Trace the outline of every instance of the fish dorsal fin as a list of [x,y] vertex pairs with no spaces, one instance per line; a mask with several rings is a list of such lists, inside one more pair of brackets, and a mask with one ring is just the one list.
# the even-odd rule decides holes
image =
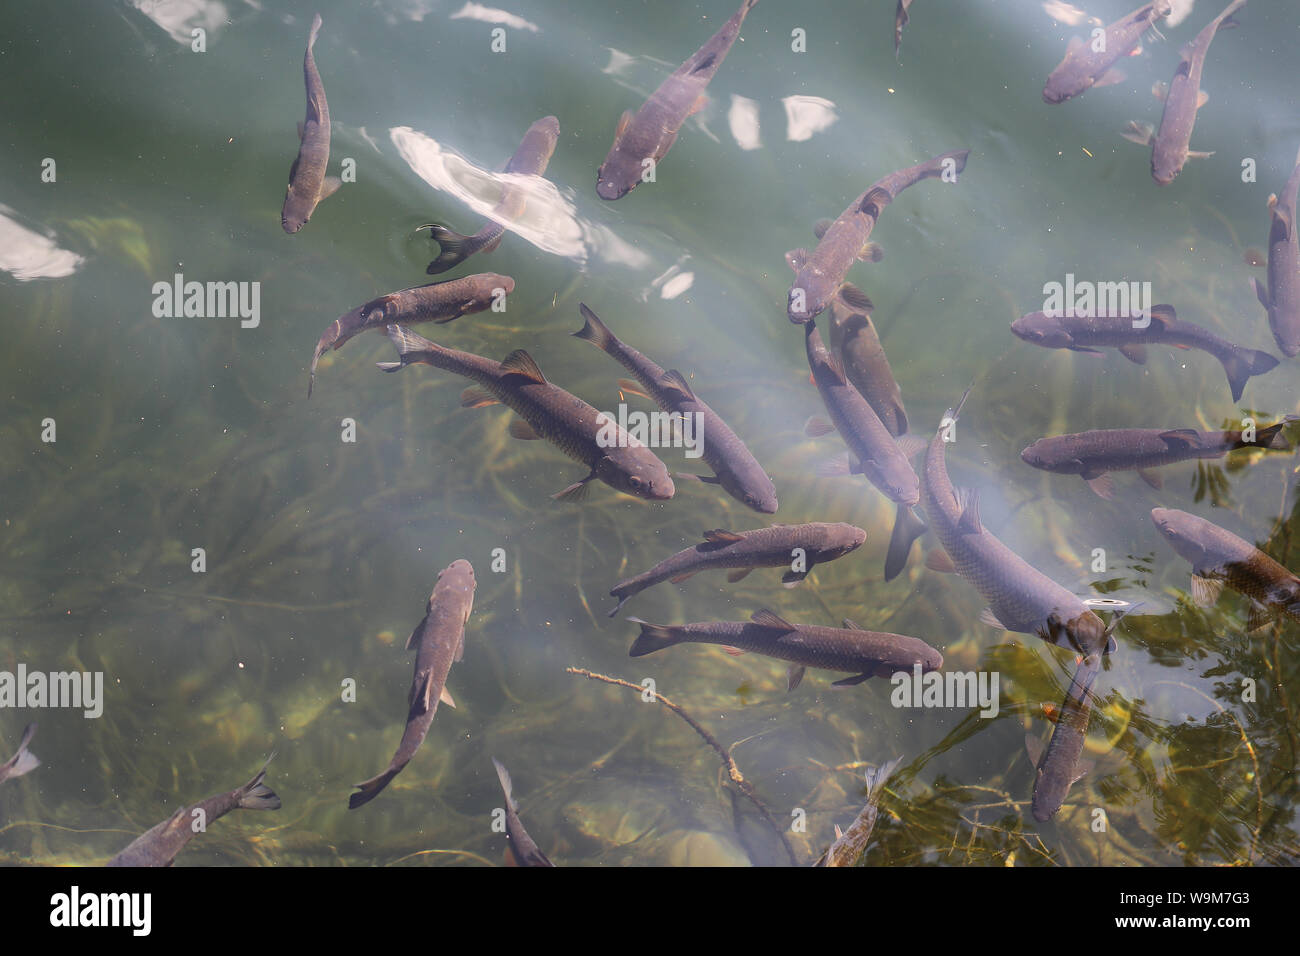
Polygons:
[[778,630],[784,633],[796,631],[796,627],[783,619],[769,609],[763,608],[755,612],[751,617],[752,622],[762,627]]
[[717,56],[715,52],[711,52],[706,56],[696,65],[690,71],[692,74],[704,71],[712,67],[716,60]]
[[958,533],[969,534],[979,534],[983,532],[979,511],[978,492],[974,489],[965,488],[958,491],[958,502],[961,509],[961,514],[957,524]]
[[501,361],[500,368],[503,373],[523,376],[539,384],[548,384],[541,370],[528,352],[522,349],[514,350]]
[[819,219],[814,225],[813,230],[814,235],[818,240],[822,239],[833,223],[833,221],[827,218]]
[[1160,433],[1158,437],[1169,445],[1187,448],[1194,447],[1199,443],[1200,435],[1195,429],[1173,429]]
[[866,630],[848,618],[842,619],[842,624],[845,629],[862,631]]
[[1041,740],[1032,734],[1027,734],[1025,738],[1025,744],[1027,752],[1031,760],[1036,767],[1041,763],[1043,754],[1044,746]]
[[680,393],[681,399],[695,401],[696,397],[690,385],[682,374],[677,369],[670,369],[659,382],[660,387],[666,390]]
[[729,544],[745,540],[743,536],[737,533],[728,530],[720,529],[705,530],[703,535],[707,542]]
[[1171,305],[1167,304],[1152,305],[1148,310],[1148,314],[1153,322],[1159,324],[1164,330],[1172,330],[1173,325],[1177,320],[1175,308]]
[[870,314],[874,309],[874,304],[860,288],[846,281],[839,290],[839,296],[843,302],[851,308]]

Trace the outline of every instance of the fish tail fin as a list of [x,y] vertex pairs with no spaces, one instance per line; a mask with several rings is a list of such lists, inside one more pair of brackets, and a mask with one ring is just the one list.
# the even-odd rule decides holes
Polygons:
[[435,343],[402,326],[390,324],[386,327],[387,335],[398,351],[400,361],[389,363],[377,363],[378,367],[386,372],[394,372],[412,364],[433,364],[429,359],[429,355],[442,348]]
[[322,24],[322,20],[318,12],[314,16],[311,28],[307,47],[309,51],[312,49],[320,31]]
[[502,788],[506,802],[510,809],[517,811],[517,807],[513,798],[512,789],[512,782],[508,770],[493,756],[492,762],[496,770],[500,784]]
[[618,340],[596,315],[584,303],[580,303],[580,310],[585,323],[582,329],[571,334],[594,345],[604,351],[608,353],[611,348],[619,344]]
[[267,771],[267,767],[276,754],[273,752],[256,775],[246,784],[240,790],[238,805],[241,809],[264,810],[276,810],[282,807],[280,798],[263,782]]
[[8,772],[8,777],[12,779],[30,772],[40,766],[41,761],[27,748],[34,736],[37,724],[33,722],[26,726],[16,754],[12,760],[12,764]]
[[913,543],[927,530],[927,526],[910,506],[899,505],[895,524],[891,535],[886,558],[884,575],[885,581],[890,581],[904,570]]
[[437,224],[431,224],[424,228],[430,228],[430,237],[440,245],[439,255],[427,266],[426,273],[430,275],[438,274],[451,269],[466,259],[472,253],[465,248],[470,238]]
[[309,378],[308,399],[312,394],[314,386],[314,380],[318,364],[320,358],[328,349],[332,343],[330,332],[335,327],[331,325],[331,330],[322,335],[315,348],[310,365],[309,374]]
[[1257,350],[1239,348],[1233,350],[1226,358],[1221,359],[1228,379],[1234,402],[1239,400],[1249,379],[1254,376],[1264,374],[1278,365],[1278,359],[1268,353]]
[[358,792],[351,794],[349,798],[349,809],[355,809],[369,802],[379,795],[402,768],[390,768],[380,774],[356,785]]
[[633,594],[629,593],[623,594],[616,590],[610,592],[612,596],[618,598],[618,604],[609,612],[608,616],[612,618],[616,616]]
[[629,656],[637,657],[646,655],[680,643],[682,639],[677,634],[677,628],[670,626],[651,624],[636,618],[628,618],[629,622],[639,624],[641,628],[641,632],[629,650]]
[[902,757],[900,756],[876,768],[865,771],[865,781],[867,790],[868,802],[878,801],[881,792],[885,783],[901,763]]

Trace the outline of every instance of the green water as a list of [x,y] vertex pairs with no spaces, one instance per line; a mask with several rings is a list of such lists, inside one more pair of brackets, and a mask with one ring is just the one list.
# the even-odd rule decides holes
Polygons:
[[[1146,517],[1155,505],[1203,514],[1300,568],[1296,457],[1279,454],[1168,468],[1163,492],[1121,472],[1115,501],[1020,463],[1019,450],[1042,435],[1107,427],[1204,427],[1300,412],[1294,361],[1252,381],[1234,406],[1219,364],[1207,354],[1155,347],[1148,364],[1038,349],[1011,336],[1009,322],[1042,306],[1042,284],[1066,278],[1152,281],[1155,300],[1247,347],[1275,350],[1242,253],[1267,241],[1267,195],[1282,188],[1300,141],[1293,94],[1298,17],[1288,2],[1253,0],[1210,50],[1193,148],[1218,151],[1161,189],[1149,178],[1149,152],[1119,138],[1128,119],[1160,120],[1148,86],[1172,74],[1178,48],[1221,9],[1209,0],[1124,66],[1130,80],[1051,108],[1039,94],[1072,33],[1028,0],[920,0],[893,60],[893,2],[761,3],[653,182],[610,205],[593,188],[616,123],[733,12],[729,2],[517,2],[503,53],[490,52],[492,24],[460,15],[460,0],[325,4],[315,53],[334,121],[330,172],[355,159],[356,176],[291,237],[278,220],[304,102],[301,58],[314,5],[195,3],[9,4],[0,15],[0,201],[7,226],[0,290],[7,346],[0,357],[0,669],[103,671],[106,701],[99,720],[68,710],[0,710],[0,760],[34,719],[40,769],[0,787],[0,862],[99,864],[179,806],[242,784],[277,749],[267,777],[284,808],[229,816],[188,847],[178,864],[502,864],[506,839],[490,825],[502,801],[490,757],[509,767],[527,829],[556,864],[789,863],[782,841],[724,777],[718,755],[678,717],[634,692],[565,673],[572,666],[656,686],[726,746],[800,863],[812,862],[862,805],[862,770],[903,754],[865,861],[875,864],[1192,864],[1295,861],[1300,632],[1292,622],[1246,634],[1247,601],[1230,591],[1209,611],[1190,607],[1188,571]],[[679,482],[675,500],[652,506],[597,485],[581,506],[549,499],[583,472],[548,444],[511,439],[506,410],[458,408],[463,379],[425,367],[381,375],[393,349],[381,335],[360,336],[322,363],[311,402],[305,399],[310,348],[332,319],[373,296],[420,284],[436,247],[414,227],[434,220],[473,233],[484,216],[425,178],[436,167],[491,205],[482,173],[502,167],[533,120],[551,113],[561,122],[546,216],[454,272],[502,271],[517,282],[506,310],[417,329],[441,343],[494,357],[525,347],[550,379],[601,408],[616,408],[621,367],[569,334],[586,301],[625,342],[686,373],[775,478],[782,522],[849,521],[868,530],[867,545],[787,591],[771,569],[729,586],[718,572],[648,590],[611,621],[609,587],[717,528],[759,528],[762,519],[712,487]],[[1022,556],[1074,591],[1141,601],[1098,683],[1086,774],[1050,823],[1034,822],[1025,732],[1048,738],[1040,703],[1060,701],[1074,664],[1067,652],[977,622],[983,601],[967,583],[923,569],[918,552],[898,581],[881,581],[893,506],[860,478],[819,479],[815,465],[843,449],[839,438],[805,439],[802,424],[822,409],[786,306],[785,250],[814,244],[811,228],[888,172],[961,147],[972,150],[959,184],[920,183],[887,208],[874,235],[886,258],[850,272],[868,294],[916,433],[928,436],[967,386],[976,383],[947,459],[955,482],[980,490],[984,523]],[[779,662],[692,645],[632,660],[630,614],[661,623],[742,619],[765,605],[802,624],[856,623],[924,638],[944,653],[947,668],[1000,673],[1000,716],[891,707],[886,680],[837,691],[815,670],[790,694]],[[479,583],[464,656],[448,680],[459,707],[441,709],[418,756],[374,803],[348,811],[350,786],[381,771],[400,738],[412,663],[402,648],[441,569],[460,556],[473,562]],[[238,318],[154,318],[154,283],[185,280],[260,282],[260,325],[242,329]],[[727,118],[738,96],[755,104],[759,148],[743,149]],[[830,125],[791,140],[790,96]],[[675,267],[693,279],[672,299],[654,282]],[[1091,12],[1109,23],[1133,3],[1097,0]],[[191,26],[207,26],[206,52],[191,50]],[[1093,548],[1107,550],[1108,570],[1091,572]],[[1242,183],[1244,157],[1256,160],[1258,182]],[[806,30],[807,52],[791,52],[793,29]],[[672,470],[702,468],[666,449]]]

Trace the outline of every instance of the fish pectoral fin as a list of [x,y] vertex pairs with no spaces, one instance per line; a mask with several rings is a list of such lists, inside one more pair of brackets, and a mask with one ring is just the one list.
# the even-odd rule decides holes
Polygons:
[[[305,129],[303,120],[299,120],[296,124],[297,133],[300,143],[304,138]],[[296,167],[296,160],[295,165]]]
[[483,388],[478,386],[470,386],[463,391],[460,398],[460,405],[464,408],[478,408],[501,403],[498,399]]
[[616,143],[623,135],[629,126],[634,114],[629,108],[623,112],[617,125],[614,139]]
[[838,291],[839,298],[851,308],[860,310],[868,314],[874,310],[874,304],[862,290],[852,283],[845,282]]
[[788,570],[783,574],[781,579],[784,587],[789,588],[793,588],[802,582],[808,575],[809,571],[798,571]]
[[529,353],[521,348],[513,351],[503,359],[500,365],[500,369],[503,373],[522,376],[538,384],[548,384],[547,380]]
[[1147,352],[1145,346],[1141,344],[1130,343],[1119,347],[1119,352],[1130,361],[1139,365],[1145,365],[1147,361]]
[[868,262],[880,262],[884,257],[884,252],[882,247],[876,241],[868,241],[856,257],[859,261]]
[[1140,478],[1155,490],[1162,490],[1164,485],[1163,477],[1157,472],[1151,469],[1139,469],[1137,472]]
[[1095,765],[1091,760],[1080,760],[1076,765],[1076,771],[1074,775],[1071,779],[1071,785],[1085,776],[1094,769]]
[[964,534],[981,534],[983,530],[980,518],[978,490],[970,488],[958,489],[957,496],[961,514],[957,524],[957,532]]
[[1251,632],[1268,626],[1273,623],[1274,615],[1267,606],[1253,601],[1246,625],[1247,632]]
[[[1209,96],[1207,92],[1199,89],[1197,97],[1196,108],[1198,110],[1208,102]],[[1196,155],[1189,152],[1189,156]]]
[[326,176],[322,181],[320,189],[318,193],[318,201],[323,200],[334,194],[343,184],[341,178],[334,176]]
[[1073,345],[1066,346],[1067,350],[1089,354],[1100,355],[1105,354],[1097,349],[1089,347]]
[[720,480],[716,476],[710,475],[705,476],[688,473],[674,473],[672,478],[714,484],[721,484]]
[[422,618],[420,623],[416,625],[409,636],[404,648],[409,651],[417,647],[418,637],[425,622]]
[[1091,490],[1100,497],[1109,500],[1114,498],[1116,491],[1114,482],[1110,475],[1103,473],[1090,478],[1086,477],[1084,479]]
[[869,190],[859,205],[858,211],[874,219],[879,217],[881,209],[892,201],[893,197],[886,188],[877,186]]
[[903,434],[898,437],[896,441],[899,448],[903,455],[910,460],[928,447],[928,442],[919,436],[907,434]]
[[833,424],[825,418],[818,416],[811,416],[806,421],[803,429],[805,437],[814,438],[822,437],[835,431]]
[[791,664],[787,670],[787,692],[790,692],[797,688],[801,682],[806,670],[805,666]]
[[1191,580],[1191,591],[1193,602],[1199,607],[1209,607],[1216,603],[1225,585],[1222,581],[1193,573]]
[[1143,146],[1152,146],[1155,138],[1155,127],[1149,123],[1140,123],[1136,121],[1130,121],[1120,135],[1125,139]]
[[431,671],[425,671],[417,682],[412,684],[409,700],[410,715],[417,716],[428,712],[432,698],[432,688],[433,684]]
[[978,618],[981,622],[1000,630],[1010,630],[997,616],[991,607],[986,607],[980,614]]
[[796,631],[795,626],[786,621],[769,609],[762,608],[752,614],[751,618],[752,622],[762,627],[777,630],[783,633],[788,633]]
[[684,572],[674,575],[669,579],[671,583],[677,584],[685,582],[699,572],[698,569]]
[[619,389],[623,392],[645,398],[650,399],[651,397],[640,383],[630,379],[620,378],[617,383]]
[[719,648],[725,653],[733,657],[738,657],[743,656],[746,652],[744,650],[731,645],[719,645]]
[[725,529],[712,529],[704,531],[703,536],[708,542],[722,544],[729,544],[739,542],[744,540],[744,536]]
[[694,102],[686,115],[688,117],[700,112],[707,106],[708,102],[707,94],[702,93]]
[[925,568],[941,573],[956,573],[957,569],[951,557],[942,548],[935,548],[927,553],[924,563]]
[[457,707],[451,693],[445,685],[444,686],[439,697],[440,702],[454,709]]
[[831,683],[832,687],[840,688],[844,687],[855,686],[871,678],[874,672],[867,672],[854,675]]
[[855,473],[848,453],[846,452],[821,462],[815,467],[815,473],[818,477],[827,478],[841,477]]
[[736,583],[742,580],[755,569],[751,567],[749,568],[741,568],[732,570],[727,574],[726,579],[729,583]]
[[597,477],[594,469],[590,474],[551,496],[555,500],[569,502],[578,502],[585,499],[589,490],[589,483]]
[[1177,320],[1176,309],[1170,304],[1158,304],[1150,307],[1147,311],[1152,322],[1158,324],[1162,330],[1172,331]]
[[1031,760],[1035,766],[1039,765],[1043,756],[1044,746],[1041,740],[1032,734],[1026,734],[1025,741],[1026,750]]
[[659,382],[661,388],[673,394],[677,400],[695,401],[696,397],[690,385],[682,374],[677,369],[670,369]]
[[1116,85],[1123,82],[1127,79],[1127,74],[1117,68],[1112,67],[1106,71],[1092,83],[1094,88],[1098,88],[1112,85]]
[[511,420],[509,427],[509,434],[516,439],[525,440],[537,440],[541,438],[530,424],[521,418],[517,417]]
[[1199,151],[1189,150],[1187,154],[1189,159],[1204,159],[1209,158],[1215,155],[1215,151]]
[[1156,80],[1151,87],[1151,92],[1154,98],[1161,101],[1166,100],[1168,93],[1169,86],[1167,82],[1163,80]]
[[824,218],[819,220],[814,224],[813,233],[818,240],[822,239],[833,223],[832,219]]
[[1251,281],[1260,304],[1267,310],[1271,310],[1272,307],[1270,299],[1264,285],[1256,278],[1252,278]]
[[807,261],[809,253],[803,247],[785,252],[785,260],[792,269],[797,272],[803,268]]

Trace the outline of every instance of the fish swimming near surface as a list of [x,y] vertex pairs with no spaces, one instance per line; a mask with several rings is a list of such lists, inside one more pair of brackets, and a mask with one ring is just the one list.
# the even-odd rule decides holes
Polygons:
[[405,325],[428,322],[443,324],[465,315],[483,311],[513,292],[515,284],[511,277],[492,273],[483,273],[450,280],[442,281],[383,295],[359,306],[335,320],[321,336],[315,348],[311,364],[308,397],[313,393],[315,371],[321,355],[330,348],[339,349],[351,338],[369,329],[384,329],[388,324]]
[[263,782],[273,753],[257,774],[246,784],[232,791],[216,794],[194,805],[183,807],[136,839],[107,863],[108,867],[164,867],[172,865],[175,858],[198,833],[203,831],[217,819],[236,809],[265,810],[277,810],[281,808],[280,798]]
[[1270,328],[1283,355],[1289,358],[1300,354],[1300,241],[1297,237],[1296,224],[1297,193],[1300,189],[1300,153],[1295,166],[1283,189],[1281,197],[1270,195],[1268,202],[1270,217],[1267,269],[1267,289],[1255,278],[1252,282],[1258,299],[1267,311]]
[[1091,769],[1091,762],[1079,760],[1084,747],[1092,706],[1092,687],[1101,669],[1101,656],[1092,653],[1079,662],[1056,721],[1052,735],[1045,751],[1039,738],[1029,735],[1025,738],[1027,749],[1035,765],[1035,777],[1030,810],[1037,821],[1046,822],[1060,810],[1071,786]]
[[1240,347],[1197,325],[1179,320],[1172,305],[1153,305],[1145,315],[1137,313],[1096,316],[1066,316],[1035,312],[1024,315],[1011,325],[1012,332],[1023,340],[1046,348],[1067,349],[1078,352],[1098,353],[1096,346],[1115,347],[1130,361],[1143,366],[1147,360],[1146,346],[1163,344],[1186,349],[1197,349],[1213,355],[1223,365],[1234,401],[1239,400],[1249,379],[1267,372],[1278,365],[1278,359],[1262,351]]
[[824,476],[860,473],[899,507],[886,558],[885,579],[890,580],[903,570],[913,542],[925,531],[925,525],[912,509],[920,499],[919,480],[907,457],[925,446],[921,439],[906,435],[901,443],[893,437],[867,401],[850,383],[838,361],[826,349],[814,321],[805,323],[806,354],[812,374],[830,418],[829,423],[816,418],[810,420],[804,430],[811,438],[826,434],[833,428],[839,432],[849,449],[847,461],[842,458],[823,466],[818,472]]
[[378,364],[385,372],[395,372],[413,364],[427,364],[470,378],[479,384],[462,392],[461,407],[477,408],[501,402],[516,412],[518,418],[511,423],[510,435],[521,440],[547,439],[569,457],[590,467],[589,474],[551,497],[566,501],[581,500],[591,480],[598,480],[619,491],[652,501],[668,500],[675,494],[674,484],[664,463],[644,444],[626,432],[617,422],[563,389],[548,382],[529,353],[517,349],[500,362],[463,351],[442,347],[400,326],[389,325],[387,334],[399,351],[400,362]]
[[856,685],[874,676],[888,677],[900,671],[912,672],[917,664],[926,672],[940,670],[943,662],[942,654],[919,638],[883,632],[867,631],[845,618],[843,628],[791,624],[768,609],[761,609],[753,614],[749,622],[705,622],[674,626],[650,624],[637,618],[628,618],[629,622],[639,624],[642,630],[630,649],[629,656],[639,657],[682,643],[709,643],[755,653],[789,662],[787,688],[792,691],[799,685],[807,667],[847,672],[853,676],[833,682],[836,687]]
[[830,304],[830,351],[839,361],[848,380],[868,402],[890,434],[897,438],[907,433],[908,425],[900,387],[896,381],[871,317],[874,307],[869,298],[855,286],[846,282]]
[[8,760],[0,765],[0,783],[25,775],[40,766],[41,762],[28,748],[36,732],[37,724],[33,721],[25,727],[16,753]]
[[1179,65],[1167,90],[1163,91],[1164,107],[1159,128],[1156,132],[1148,125],[1131,124],[1124,138],[1152,147],[1151,172],[1156,184],[1168,185],[1176,178],[1189,158],[1207,158],[1214,153],[1190,151],[1190,141],[1197,112],[1208,100],[1208,96],[1200,87],[1205,58],[1217,30],[1236,23],[1228,19],[1232,13],[1245,4],[1248,0],[1234,0],[1183,49]]
[[956,423],[969,391],[955,409],[948,410],[926,453],[924,468],[925,508],[930,527],[935,531],[946,554],[932,553],[926,564],[933,570],[959,574],[977,589],[990,605],[980,614],[980,621],[1003,630],[1036,635],[1045,641],[1086,654],[1116,648],[1111,632],[1119,620],[1117,616],[1109,627],[1080,598],[1038,571],[981,525],[977,493],[970,489],[955,490],[946,469],[946,429]]
[[359,791],[350,795],[349,808],[355,809],[374,799],[404,768],[415,755],[427,735],[440,701],[454,707],[454,702],[446,688],[447,677],[453,663],[461,661],[464,653],[464,629],[472,609],[476,585],[473,568],[467,560],[459,559],[440,572],[426,607],[426,614],[407,639],[406,650],[416,649],[414,676],[409,695],[407,722],[399,745],[388,767],[384,772],[357,785]]
[[289,181],[282,211],[282,225],[285,231],[292,234],[300,230],[310,218],[318,203],[333,194],[342,184],[339,178],[326,175],[329,160],[331,125],[329,110],[320,76],[313,55],[313,48],[322,24],[320,14],[315,14],[304,59],[304,71],[307,104],[305,120],[297,127],[301,146],[289,173]]
[[894,43],[896,59],[898,58],[901,45],[901,41],[903,29],[909,22],[910,18],[908,10],[914,0],[898,0],[896,8],[894,32]]
[[1247,627],[1253,630],[1268,623],[1270,611],[1289,616],[1293,621],[1300,622],[1300,577],[1245,540],[1205,519],[1180,510],[1157,508],[1150,513],[1154,524],[1177,553],[1192,564],[1191,590],[1193,601],[1199,606],[1210,606],[1217,600],[1225,584],[1257,603]]
[[812,865],[816,867],[851,867],[862,855],[871,836],[878,813],[878,805],[884,790],[884,785],[903,760],[901,756],[878,767],[865,772],[867,799],[865,805],[848,829],[842,832],[836,825],[836,839],[823,855]]
[[596,189],[598,196],[606,200],[620,199],[642,182],[644,176],[661,162],[673,145],[683,122],[705,105],[705,90],[737,38],[746,15],[759,0],[744,0],[739,8],[705,44],[666,79],[634,115],[629,109],[622,116],[617,127],[613,144],[599,170]]
[[512,793],[512,783],[508,771],[496,758],[492,758],[505,798],[506,832],[511,853],[518,867],[555,867],[526,831],[518,815],[517,808]]
[[1281,431],[1292,419],[1288,419],[1258,430],[1250,441],[1245,440],[1243,431],[1204,431],[1188,428],[1095,430],[1040,439],[1021,451],[1022,460],[1033,467],[1059,474],[1077,474],[1102,498],[1113,498],[1115,491],[1109,472],[1134,469],[1153,488],[1163,488],[1162,477],[1149,469],[1186,460],[1221,458],[1230,451],[1245,448],[1262,448],[1274,450],[1292,450]]
[[840,289],[852,264],[860,259],[879,261],[879,248],[868,240],[882,210],[903,190],[926,178],[955,177],[964,170],[969,150],[961,150],[943,154],[923,163],[894,172],[875,183],[859,196],[831,223],[818,226],[820,242],[811,253],[802,247],[786,253],[786,261],[796,273],[789,295],[788,316],[792,323],[803,324],[823,312]]
[[[784,567],[788,569],[781,579],[789,587],[803,580],[816,565],[830,562],[855,550],[865,541],[866,531],[848,524],[815,522],[795,525],[783,525],[738,532],[719,529],[704,532],[706,541],[672,555],[645,572],[619,583],[609,593],[620,601],[608,616],[614,617],[630,598],[665,580],[679,582],[704,570],[727,568],[736,569],[727,577],[730,582],[739,581],[758,567]],[[797,563],[801,570],[793,570]]]
[[1105,27],[1104,36],[1086,41],[1076,36],[1070,40],[1065,57],[1049,76],[1042,94],[1044,101],[1050,104],[1059,104],[1090,89],[1122,82],[1125,78],[1123,72],[1115,68],[1115,64],[1135,51],[1144,33],[1172,12],[1171,0],[1155,0],[1144,5]]
[[[426,268],[427,275],[435,275],[451,269],[479,251],[492,252],[497,248],[510,222],[523,214],[527,200],[527,191],[517,184],[505,182],[502,194],[488,222],[473,236],[464,236],[438,224],[422,225],[419,229],[430,228],[430,237],[440,245],[439,255]],[[558,120],[552,115],[534,122],[505,168],[505,174],[542,176],[556,147],[560,130]]]
[[742,441],[712,409],[695,395],[693,388],[678,370],[666,371],[643,354],[620,341],[585,304],[579,304],[585,323],[582,329],[572,334],[594,345],[612,357],[632,373],[638,382],[619,382],[621,389],[652,398],[666,413],[701,417],[689,419],[698,423],[701,456],[716,476],[679,475],[675,476],[718,484],[734,498],[756,511],[767,514],[776,513],[778,504],[774,483]]

